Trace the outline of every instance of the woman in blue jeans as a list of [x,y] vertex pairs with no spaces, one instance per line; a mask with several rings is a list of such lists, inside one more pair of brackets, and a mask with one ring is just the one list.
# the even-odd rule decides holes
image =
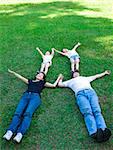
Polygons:
[[99,104],[97,95],[93,88],[91,86],[90,82],[91,82],[106,75],[109,75],[110,73],[110,71],[105,71],[105,72],[92,76],[87,77],[79,75],[79,72],[74,72],[73,74],[73,78],[67,81],[63,82],[62,83],[63,76],[59,81],[58,86],[61,87],[66,87],[71,88],[74,92],[76,97],[77,103],[81,112],[84,117],[85,123],[90,136],[95,139],[96,139],[97,142],[103,142],[107,141],[110,137],[111,136],[111,132],[107,127],[103,117],[101,113],[101,109]]
[[5,139],[9,141],[15,132],[16,134],[15,138],[14,136],[14,142],[15,140],[18,144],[20,142],[27,129],[29,128],[32,117],[32,116],[35,111],[40,105],[41,103],[40,94],[42,91],[44,87],[48,87],[52,88],[56,87],[57,84],[59,79],[60,79],[60,74],[56,81],[52,84],[48,82],[45,81],[45,74],[42,72],[37,73],[37,74],[34,80],[27,79],[24,77],[20,75],[15,72],[8,69],[9,72],[13,74],[18,78],[22,80],[22,81],[28,85],[28,87],[26,91],[24,92],[22,97],[18,105],[14,114],[14,116],[10,125],[6,133],[3,137]]

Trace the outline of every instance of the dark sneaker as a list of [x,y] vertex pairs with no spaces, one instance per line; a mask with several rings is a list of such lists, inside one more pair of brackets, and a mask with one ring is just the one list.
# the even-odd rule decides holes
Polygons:
[[107,128],[105,128],[105,130],[103,132],[104,138],[104,142],[108,140],[109,140],[109,139],[111,135],[111,131]]
[[89,136],[94,139],[97,139],[97,132],[92,134]]
[[99,142],[103,142],[104,140],[104,134],[102,129],[100,128],[101,129],[97,129],[97,137],[96,141]]

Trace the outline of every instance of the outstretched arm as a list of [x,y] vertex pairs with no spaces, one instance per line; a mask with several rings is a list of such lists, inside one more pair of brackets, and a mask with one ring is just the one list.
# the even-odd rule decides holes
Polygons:
[[66,56],[66,54],[62,52],[57,50],[54,48],[53,47],[54,51],[55,51],[60,54]]
[[37,47],[36,46],[36,50],[38,50],[38,51],[43,58],[44,56],[44,55],[41,50]]
[[15,75],[16,77],[20,79],[27,84],[28,84],[28,79],[27,79],[24,77],[13,71],[9,69],[8,68],[8,72]]
[[71,49],[76,51],[76,49],[82,44],[78,42],[73,48],[74,49]]
[[62,75],[60,74],[57,79],[53,84],[48,82],[45,83],[45,87],[54,88],[56,87]]
[[54,56],[54,48],[52,48],[52,52],[51,55]]
[[60,81],[59,79],[58,86],[61,87],[66,87],[64,83],[62,81],[64,77],[61,73]]
[[105,76],[106,75],[110,75],[111,71],[109,70],[104,71],[103,73],[97,74],[93,76],[88,77],[88,78],[90,82],[99,78],[101,78]]

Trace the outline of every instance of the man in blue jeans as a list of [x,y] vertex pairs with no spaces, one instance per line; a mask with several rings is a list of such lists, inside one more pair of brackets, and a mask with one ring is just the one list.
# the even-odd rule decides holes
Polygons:
[[111,132],[107,127],[103,117],[101,113],[101,109],[98,101],[98,97],[96,93],[92,87],[91,86],[90,82],[91,82],[106,75],[109,75],[110,73],[110,71],[105,71],[105,72],[91,76],[88,77],[82,76],[79,75],[79,72],[74,72],[73,74],[73,78],[67,81],[63,82],[62,83],[63,75],[58,84],[59,87],[66,87],[70,88],[74,91],[77,101],[77,105],[78,105],[81,112],[84,117],[85,123],[90,136],[96,140],[98,142],[104,142],[108,140],[109,140],[110,136],[111,136]]

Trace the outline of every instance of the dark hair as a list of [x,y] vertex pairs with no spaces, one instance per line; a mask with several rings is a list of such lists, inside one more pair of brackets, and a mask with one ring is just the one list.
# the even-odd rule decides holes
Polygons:
[[73,79],[73,74],[75,73],[79,73],[79,70],[74,70],[76,71],[71,71],[71,76]]
[[33,79],[34,80],[36,80],[36,75],[38,75],[40,73],[41,73],[45,76],[43,76],[43,80],[46,81],[46,76],[44,72],[37,71],[37,72],[35,76]]

